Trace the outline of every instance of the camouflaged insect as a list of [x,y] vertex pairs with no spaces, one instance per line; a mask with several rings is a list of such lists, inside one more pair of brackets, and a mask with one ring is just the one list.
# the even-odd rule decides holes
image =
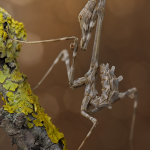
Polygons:
[[[60,139],[64,145],[64,146],[63,150],[66,150],[66,143],[64,138],[64,134],[59,132],[59,130],[52,124],[51,119],[48,115],[44,113],[44,109],[39,105],[39,101],[37,96],[33,94],[33,93],[30,86],[27,82],[26,80],[27,78],[24,74],[19,71],[19,66],[17,62],[16,57],[18,57],[21,50],[21,44],[15,41],[13,41],[10,39],[25,40],[26,38],[26,31],[25,31],[23,23],[20,23],[11,18],[11,17],[4,9],[0,8],[0,58],[5,61],[0,69],[0,83],[4,89],[8,91],[5,97],[1,92],[2,98],[3,102],[4,100],[5,105],[3,106],[5,111],[6,110],[10,113],[24,113],[26,116],[26,123],[29,128],[33,128],[33,124],[37,126],[44,126],[46,130],[49,137],[53,143],[57,143]],[[29,116],[27,115],[31,114],[35,119],[32,122]]]

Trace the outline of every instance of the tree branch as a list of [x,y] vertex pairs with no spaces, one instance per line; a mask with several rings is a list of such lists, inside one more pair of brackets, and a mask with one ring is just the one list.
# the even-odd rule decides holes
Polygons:
[[[36,95],[34,95],[30,87],[30,86],[26,80],[28,78],[24,74],[19,71],[19,66],[16,58],[21,50],[21,45],[16,41],[11,40],[13,39],[22,40],[26,40],[26,32],[22,23],[19,23],[13,19],[11,17],[4,9],[0,8],[0,93],[5,104],[0,110],[0,127],[2,127],[12,140],[12,144],[17,144],[19,150],[66,150],[66,145],[63,133],[59,132],[59,130],[52,124],[51,119],[48,115],[44,113],[44,109],[40,106],[38,98]],[[8,38],[11,37],[12,39]]]

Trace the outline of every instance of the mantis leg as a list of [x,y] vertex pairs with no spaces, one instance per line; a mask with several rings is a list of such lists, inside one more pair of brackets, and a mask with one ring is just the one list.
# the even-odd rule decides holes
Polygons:
[[92,121],[93,123],[93,125],[85,138],[79,147],[78,150],[80,150],[89,136],[90,136],[93,130],[97,123],[97,120],[93,117],[90,116],[87,112],[88,110],[87,109],[91,98],[89,97],[91,96],[85,96],[82,102],[81,109],[81,114],[85,117]]
[[121,99],[125,97],[134,98],[135,98],[134,103],[134,107],[132,119],[131,127],[130,132],[130,136],[129,140],[132,141],[133,137],[134,128],[135,124],[136,113],[137,111],[138,97],[138,93],[136,88],[131,88],[133,89],[130,89],[127,91],[123,93],[120,93],[119,98]]
[[69,54],[67,50],[62,50],[55,60],[54,61],[53,63],[46,73],[36,86],[32,89],[34,90],[37,89],[42,83],[52,70],[56,64],[57,64],[60,59],[61,58],[62,58],[61,60],[65,62],[67,70],[67,72],[69,83],[72,89],[73,88],[77,88],[84,85],[86,80],[86,78],[84,77],[82,77],[76,80],[73,80],[74,76],[75,65],[75,61],[77,53],[77,48],[78,42],[76,39],[72,46],[74,50],[73,51],[73,59],[71,67],[70,66],[70,61]]

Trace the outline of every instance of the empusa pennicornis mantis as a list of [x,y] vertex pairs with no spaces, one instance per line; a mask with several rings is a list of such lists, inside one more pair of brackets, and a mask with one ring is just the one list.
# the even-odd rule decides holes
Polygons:
[[[122,76],[116,77],[114,73],[115,67],[113,66],[110,70],[108,64],[104,65],[105,64],[99,65],[99,62],[98,64],[99,56],[100,38],[103,19],[104,17],[105,4],[106,0],[99,0],[97,5],[97,0],[89,0],[87,4],[85,6],[80,13],[78,18],[80,23],[80,25],[82,32],[82,37],[80,42],[80,46],[82,50],[86,50],[89,41],[92,33],[92,32],[97,20],[97,24],[94,44],[92,57],[90,67],[88,71],[85,75],[85,76],[80,78],[76,80],[72,79],[74,78],[75,60],[77,54],[78,44],[78,38],[74,37],[69,37],[51,40],[40,41],[36,41],[30,42],[20,41],[13,39],[12,40],[19,42],[27,43],[32,44],[43,42],[50,42],[75,39],[73,44],[71,44],[71,49],[73,49],[73,61],[71,67],[70,66],[70,62],[69,55],[67,50],[63,50],[57,57],[52,65],[44,76],[34,89],[36,89],[44,80],[62,56],[62,60],[66,62],[67,71],[70,87],[74,89],[80,87],[84,85],[86,86],[84,96],[81,107],[81,114],[93,122],[93,125],[89,132],[78,149],[79,150],[80,150],[86,140],[90,135],[97,123],[97,120],[90,115],[94,113],[95,113],[103,108],[108,107],[106,108],[111,108],[111,104],[127,96],[131,98],[135,97],[134,110],[133,118],[131,127],[130,140],[132,140],[133,134],[133,130],[135,118],[135,113],[137,105],[137,89],[133,88],[123,93],[119,93],[118,89],[119,83],[123,78]],[[102,93],[100,97],[96,89],[96,83],[97,73],[99,66],[100,68],[101,79],[102,89]],[[93,109],[90,107],[92,106],[96,107]]]

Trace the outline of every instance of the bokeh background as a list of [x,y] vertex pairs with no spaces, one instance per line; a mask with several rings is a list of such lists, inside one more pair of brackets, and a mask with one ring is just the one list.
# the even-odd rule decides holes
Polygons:
[[[105,16],[103,24],[102,31],[99,63],[107,63],[116,67],[115,76],[123,75],[124,79],[120,84],[120,91],[123,92],[130,88],[135,87],[139,90],[139,101],[138,105],[134,136],[133,145],[134,150],[150,150],[150,63],[150,0],[107,0],[106,7]],[[0,7],[5,9],[17,20],[24,23],[28,36],[28,40],[40,40],[72,36],[81,37],[81,33],[77,17],[80,11],[84,6],[88,0],[0,0]],[[92,123],[80,114],[80,108],[84,93],[84,87],[76,90],[71,90],[68,84],[66,68],[64,63],[60,61],[39,88],[34,93],[39,96],[40,103],[51,118],[53,123],[65,134],[65,136],[69,150],[76,150],[84,138],[91,127]],[[98,119],[98,124],[94,131],[82,149],[83,150],[130,150],[129,137],[130,128],[133,109],[133,99],[126,98],[114,104],[111,110],[107,109],[104,109],[93,116]],[[32,87],[36,86],[36,85],[46,72],[62,49],[68,49],[71,56],[72,56],[72,52],[69,48],[69,46],[72,41],[63,41],[63,42],[32,45],[23,44],[22,50],[18,59],[21,71],[28,76],[28,80]],[[75,73],[75,79],[83,76],[89,68],[91,57],[94,38],[94,33],[89,44],[87,52],[79,50],[77,57]],[[11,146],[11,142],[9,138],[1,128],[0,130],[0,150],[16,150],[17,146]],[[101,95],[101,87],[99,75],[98,74],[97,89]],[[1,99],[0,103],[0,107],[2,107],[3,103]]]

